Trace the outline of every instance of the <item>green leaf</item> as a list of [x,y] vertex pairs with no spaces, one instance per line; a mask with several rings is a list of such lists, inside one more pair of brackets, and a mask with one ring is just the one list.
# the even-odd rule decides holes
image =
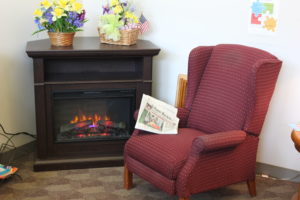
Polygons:
[[42,30],[38,30],[32,33],[32,35],[34,35],[40,32],[48,30],[46,29],[40,29]]

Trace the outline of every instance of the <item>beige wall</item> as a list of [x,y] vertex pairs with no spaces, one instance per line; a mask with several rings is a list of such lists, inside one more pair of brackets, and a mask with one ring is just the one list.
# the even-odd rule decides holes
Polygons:
[[[0,22],[1,26],[0,35],[0,122],[6,129],[6,131],[11,132],[26,131],[31,133],[35,133],[34,99],[33,92],[33,84],[32,63],[30,59],[28,59],[25,53],[25,48],[26,42],[32,38],[31,34],[33,30],[32,15],[32,11],[34,7],[34,3],[30,1],[24,1],[19,0],[15,1],[0,1],[1,12],[0,13]],[[20,136],[15,138],[14,142],[18,145],[24,144],[32,139],[25,136]]]
[[[262,133],[258,156],[258,161],[260,162],[300,171],[300,163],[299,154],[295,151],[289,136],[291,130],[287,123],[300,121],[299,115],[300,111],[300,61],[299,57],[300,47],[300,14],[299,10],[300,2],[295,0],[289,1],[281,1],[278,29],[276,35],[270,36],[253,35],[248,33],[249,1],[233,0],[222,1],[218,0],[203,1],[195,0],[184,1],[178,0],[167,0],[159,1],[147,0],[137,1],[137,5],[151,22],[152,30],[141,38],[151,40],[162,49],[160,55],[155,58],[153,74],[154,79],[153,90],[153,95],[172,104],[174,103],[177,77],[178,73],[186,73],[188,53],[194,47],[200,45],[212,45],[222,43],[237,43],[252,46],[266,50],[279,57],[284,62],[277,86]],[[46,35],[30,36],[35,29],[32,13],[39,1],[10,0],[12,1],[0,1],[1,10],[0,15],[0,21],[1,27],[0,36],[0,121],[10,132],[23,131],[35,133],[34,103],[33,90],[32,61],[25,55],[25,45],[27,41],[46,37]],[[84,32],[77,34],[83,36],[97,36],[96,28],[100,11],[100,1],[83,0],[89,21],[84,28]],[[17,140],[18,145],[28,142],[28,138],[22,137]]]

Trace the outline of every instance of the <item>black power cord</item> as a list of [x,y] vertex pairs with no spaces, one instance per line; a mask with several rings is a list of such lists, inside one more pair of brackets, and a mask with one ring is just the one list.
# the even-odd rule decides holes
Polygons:
[[6,132],[4,128],[0,122],[0,128],[2,129],[3,133],[0,133],[0,134],[4,134],[12,136],[21,135],[21,134],[30,136],[34,138],[36,138],[36,136],[32,134],[25,132],[10,133]]
[[13,141],[12,140],[15,136],[20,135],[26,135],[31,137],[36,138],[36,136],[32,134],[25,132],[10,133],[6,132],[2,124],[0,122],[0,127],[3,133],[0,133],[0,136],[4,136],[7,140],[6,142],[1,144],[0,149],[0,154],[4,152],[6,152],[4,151],[8,149],[6,148],[16,149],[16,147]]

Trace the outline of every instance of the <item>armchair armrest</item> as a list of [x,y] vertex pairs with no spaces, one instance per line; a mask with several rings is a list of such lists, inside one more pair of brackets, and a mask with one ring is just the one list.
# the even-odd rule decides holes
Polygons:
[[134,130],[131,136],[136,136],[142,133],[143,131],[142,130],[134,129]]
[[177,118],[178,117],[180,119],[179,124],[179,128],[181,128],[186,127],[187,123],[187,121],[190,111],[188,109],[184,108],[178,108]]
[[232,147],[236,146],[240,144],[245,140],[246,136],[246,132],[239,130],[231,130],[233,131],[228,131],[211,134],[210,134],[199,136],[193,140],[192,149],[192,154],[200,155],[198,154],[203,153],[204,153],[213,151],[225,148]]

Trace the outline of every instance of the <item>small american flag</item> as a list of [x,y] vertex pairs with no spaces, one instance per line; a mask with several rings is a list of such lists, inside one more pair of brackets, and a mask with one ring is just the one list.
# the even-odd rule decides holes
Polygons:
[[150,25],[148,21],[144,16],[143,14],[142,14],[139,19],[140,23],[140,27],[139,25],[140,29],[140,33],[142,34],[148,31],[149,31],[150,27]]

